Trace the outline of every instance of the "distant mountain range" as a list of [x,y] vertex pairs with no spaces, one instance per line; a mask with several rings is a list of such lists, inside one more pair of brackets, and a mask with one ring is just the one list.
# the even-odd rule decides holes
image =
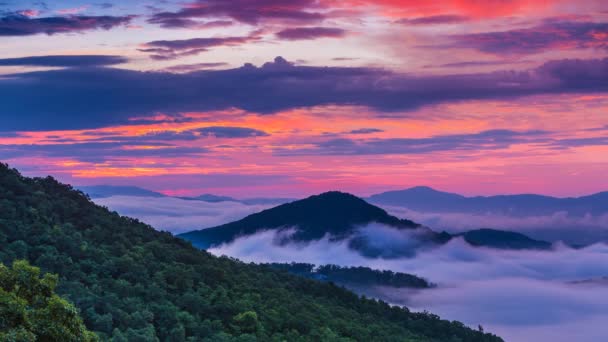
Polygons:
[[85,193],[92,199],[101,198],[105,198],[115,196],[158,197],[174,197],[186,200],[194,200],[212,203],[225,202],[236,202],[249,205],[264,204],[279,204],[294,201],[294,198],[254,198],[238,199],[227,196],[222,196],[211,194],[204,194],[197,196],[187,197],[189,196],[170,196],[157,192],[134,186],[92,185],[94,186],[76,186],[77,189]]
[[95,185],[91,186],[81,186],[75,187],[79,190],[87,194],[91,198],[105,198],[113,196],[127,196],[150,197],[165,197],[166,195],[156,192],[133,186],[123,186],[101,185]]
[[[377,205],[386,205],[403,207],[420,212],[442,212],[475,213],[479,214],[492,213],[513,216],[519,215],[528,216],[535,216],[552,214],[558,212],[566,212],[570,215],[583,216],[588,214],[595,215],[608,213],[608,192],[601,192],[586,196],[562,198],[532,194],[503,195],[489,196],[476,196],[468,197],[453,193],[439,191],[424,185],[403,190],[390,191],[372,195],[363,199]],[[103,198],[113,196],[169,197],[161,193],[133,186],[93,185],[95,186],[77,186],[78,189],[86,193],[92,198]],[[276,204],[292,202],[296,198],[268,198],[260,197],[243,199],[211,194],[205,194],[198,196],[177,197],[186,200],[196,200],[214,203],[228,201],[246,204]]]
[[226,202],[235,202],[250,205],[280,204],[295,201],[293,200],[297,200],[293,198],[256,198],[236,199],[232,197],[226,196],[219,196],[211,194],[204,194],[199,196],[193,197],[178,197],[185,200],[195,200],[213,203]]
[[470,244],[474,246],[481,246],[502,249],[537,249],[542,250],[551,248],[552,244],[548,242],[533,239],[523,234],[515,232],[483,228],[453,235],[456,236],[461,236]]
[[[190,241],[199,248],[206,249],[235,241],[239,238],[251,236],[267,231],[283,233],[276,242],[282,245],[296,243],[316,241],[326,238],[333,242],[347,241],[350,248],[368,257],[399,257],[412,255],[416,249],[441,245],[460,235],[471,245],[505,249],[546,249],[552,247],[549,243],[532,239],[522,234],[488,229],[477,230],[455,235],[444,232],[437,232],[409,220],[401,219],[390,215],[384,210],[350,194],[339,192],[329,192],[285,204],[250,215],[241,220],[210,228],[177,235]],[[409,241],[405,244],[377,242],[388,238],[395,240],[402,239]],[[393,234],[397,231],[397,236],[382,237],[377,234]]]
[[438,191],[428,187],[421,186],[402,190],[384,192],[370,196],[366,198],[369,202],[379,205],[388,205],[404,207],[415,211],[428,212],[489,213],[501,214],[511,216],[532,216],[547,215],[559,212],[566,212],[570,215],[583,216],[589,214],[595,215],[604,213],[608,213],[608,192],[602,192],[587,196],[566,198],[560,198],[531,194],[484,196],[467,197],[457,194]]
[[[506,229],[519,232],[536,239],[554,242],[562,241],[575,246],[582,246],[608,240],[608,196],[608,192],[602,192],[587,196],[566,198],[560,198],[531,194],[466,197],[458,194],[438,191],[428,187],[421,186],[402,190],[385,192],[364,198],[370,203],[386,209],[400,217],[409,217],[438,230],[446,230],[453,233],[480,228]],[[92,198],[105,198],[113,196],[164,197],[171,198],[164,194],[132,186],[116,186],[100,185],[77,187]],[[211,194],[204,194],[199,196],[187,197],[176,197],[184,200],[199,201],[214,203],[232,202],[247,205],[273,206],[293,202],[294,198],[257,198],[239,199]]]

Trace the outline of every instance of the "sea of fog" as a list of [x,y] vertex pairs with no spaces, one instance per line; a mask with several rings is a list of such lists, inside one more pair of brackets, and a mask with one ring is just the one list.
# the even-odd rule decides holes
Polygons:
[[[395,259],[367,259],[348,247],[348,241],[332,242],[327,238],[308,244],[277,245],[277,232],[264,232],[253,236],[240,238],[232,243],[209,250],[216,255],[227,255],[251,262],[306,262],[316,264],[336,264],[346,266],[366,266],[376,269],[404,272],[424,277],[439,286],[433,289],[417,291],[382,288],[369,289],[373,294],[393,304],[406,305],[413,311],[427,310],[444,318],[461,321],[476,329],[480,324],[485,329],[513,342],[564,341],[595,342],[607,340],[608,331],[608,280],[602,277],[608,276],[608,245],[600,242],[578,250],[556,242],[551,251],[511,251],[472,247],[459,238],[439,247],[418,249],[414,256]],[[177,232],[208,227],[238,219],[269,206],[250,206],[235,202],[210,203],[169,198],[143,198],[118,196],[95,200],[122,214],[136,217],[160,229]],[[389,248],[412,247],[414,236],[380,225],[360,227],[360,231],[379,245]],[[391,212],[401,214],[393,207]]]

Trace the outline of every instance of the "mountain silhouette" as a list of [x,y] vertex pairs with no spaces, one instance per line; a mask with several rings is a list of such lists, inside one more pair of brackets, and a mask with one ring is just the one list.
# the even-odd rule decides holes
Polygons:
[[[435,247],[445,243],[456,237],[461,237],[471,245],[502,249],[545,249],[551,247],[549,243],[532,239],[522,234],[488,229],[484,229],[453,235],[446,232],[436,232],[415,222],[390,215],[384,210],[348,193],[333,191],[309,197],[305,199],[285,204],[250,215],[240,220],[215,227],[185,233],[178,236],[192,242],[197,247],[205,249],[232,242],[239,238],[250,236],[266,231],[283,232],[290,233],[281,235],[275,242],[281,245],[292,243],[316,241],[327,237],[332,242],[347,240],[349,247],[368,257],[393,257],[412,256],[418,248]],[[386,243],[386,229],[400,231],[396,236],[388,236],[390,243]]]
[[455,236],[462,236],[466,242],[474,246],[481,246],[502,249],[537,249],[542,250],[551,248],[551,243],[533,239],[521,233],[491,229],[484,228],[486,229],[480,229],[468,231],[464,233]]
[[134,186],[124,186],[102,185],[95,185],[91,186],[77,186],[76,188],[86,194],[91,198],[105,198],[113,196],[126,196],[149,197],[167,197],[164,194]]
[[251,235],[266,230],[276,230],[297,229],[291,237],[294,241],[307,241],[318,240],[328,235],[334,240],[340,240],[351,236],[359,226],[371,223],[378,223],[401,229],[414,229],[422,226],[409,220],[405,220],[389,215],[386,211],[350,194],[333,191],[309,197],[305,199],[288,203],[250,215],[238,221],[206,229],[185,233],[179,236],[192,242],[197,246],[204,249],[224,243],[231,242],[237,237]]
[[589,214],[596,214],[608,213],[608,192],[602,192],[587,196],[562,198],[531,194],[484,196],[467,197],[457,194],[439,191],[428,187],[420,186],[404,190],[390,191],[370,196],[366,199],[373,204],[399,206],[422,212],[447,212],[470,213],[491,213],[509,215],[535,216],[552,214],[558,212],[566,212],[570,215],[581,216]]

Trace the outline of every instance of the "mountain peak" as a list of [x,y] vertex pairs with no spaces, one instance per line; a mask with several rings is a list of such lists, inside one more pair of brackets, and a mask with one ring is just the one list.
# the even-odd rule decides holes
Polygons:
[[362,199],[352,194],[344,192],[338,191],[330,191],[319,194],[311,196],[291,203],[295,203],[302,204],[302,203],[311,205],[314,204],[324,204],[339,205],[343,207],[352,207],[351,209],[355,209],[354,207],[365,207],[369,209],[372,207],[383,210],[372,205],[366,202]]
[[420,225],[408,220],[403,220],[390,215],[384,210],[368,203],[364,200],[351,194],[337,191],[330,191],[300,200],[288,203],[250,215],[241,220],[216,227],[191,232],[180,235],[182,237],[193,242],[197,246],[204,248],[232,241],[237,237],[251,235],[264,230],[273,230],[296,229],[293,239],[301,241],[318,240],[329,234],[332,238],[339,239],[348,236],[360,226],[372,223],[379,223],[388,225],[398,228],[414,228]]
[[422,192],[435,193],[439,193],[442,191],[439,191],[431,187],[427,186],[414,186],[416,187],[412,187],[405,190],[403,191],[416,192]]

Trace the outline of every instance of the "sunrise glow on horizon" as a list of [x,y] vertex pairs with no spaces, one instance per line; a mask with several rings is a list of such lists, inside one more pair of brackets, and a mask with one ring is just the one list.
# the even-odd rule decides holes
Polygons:
[[468,195],[535,193],[559,196],[580,196],[608,189],[608,3],[597,0],[565,1],[469,0],[417,1],[249,0],[131,1],[92,3],[84,1],[7,1],[0,6],[0,160],[32,176],[50,175],[74,185],[110,184],[138,186],[172,195],[218,194],[237,197],[276,196],[298,197],[330,190],[341,190],[363,195],[421,185]]

